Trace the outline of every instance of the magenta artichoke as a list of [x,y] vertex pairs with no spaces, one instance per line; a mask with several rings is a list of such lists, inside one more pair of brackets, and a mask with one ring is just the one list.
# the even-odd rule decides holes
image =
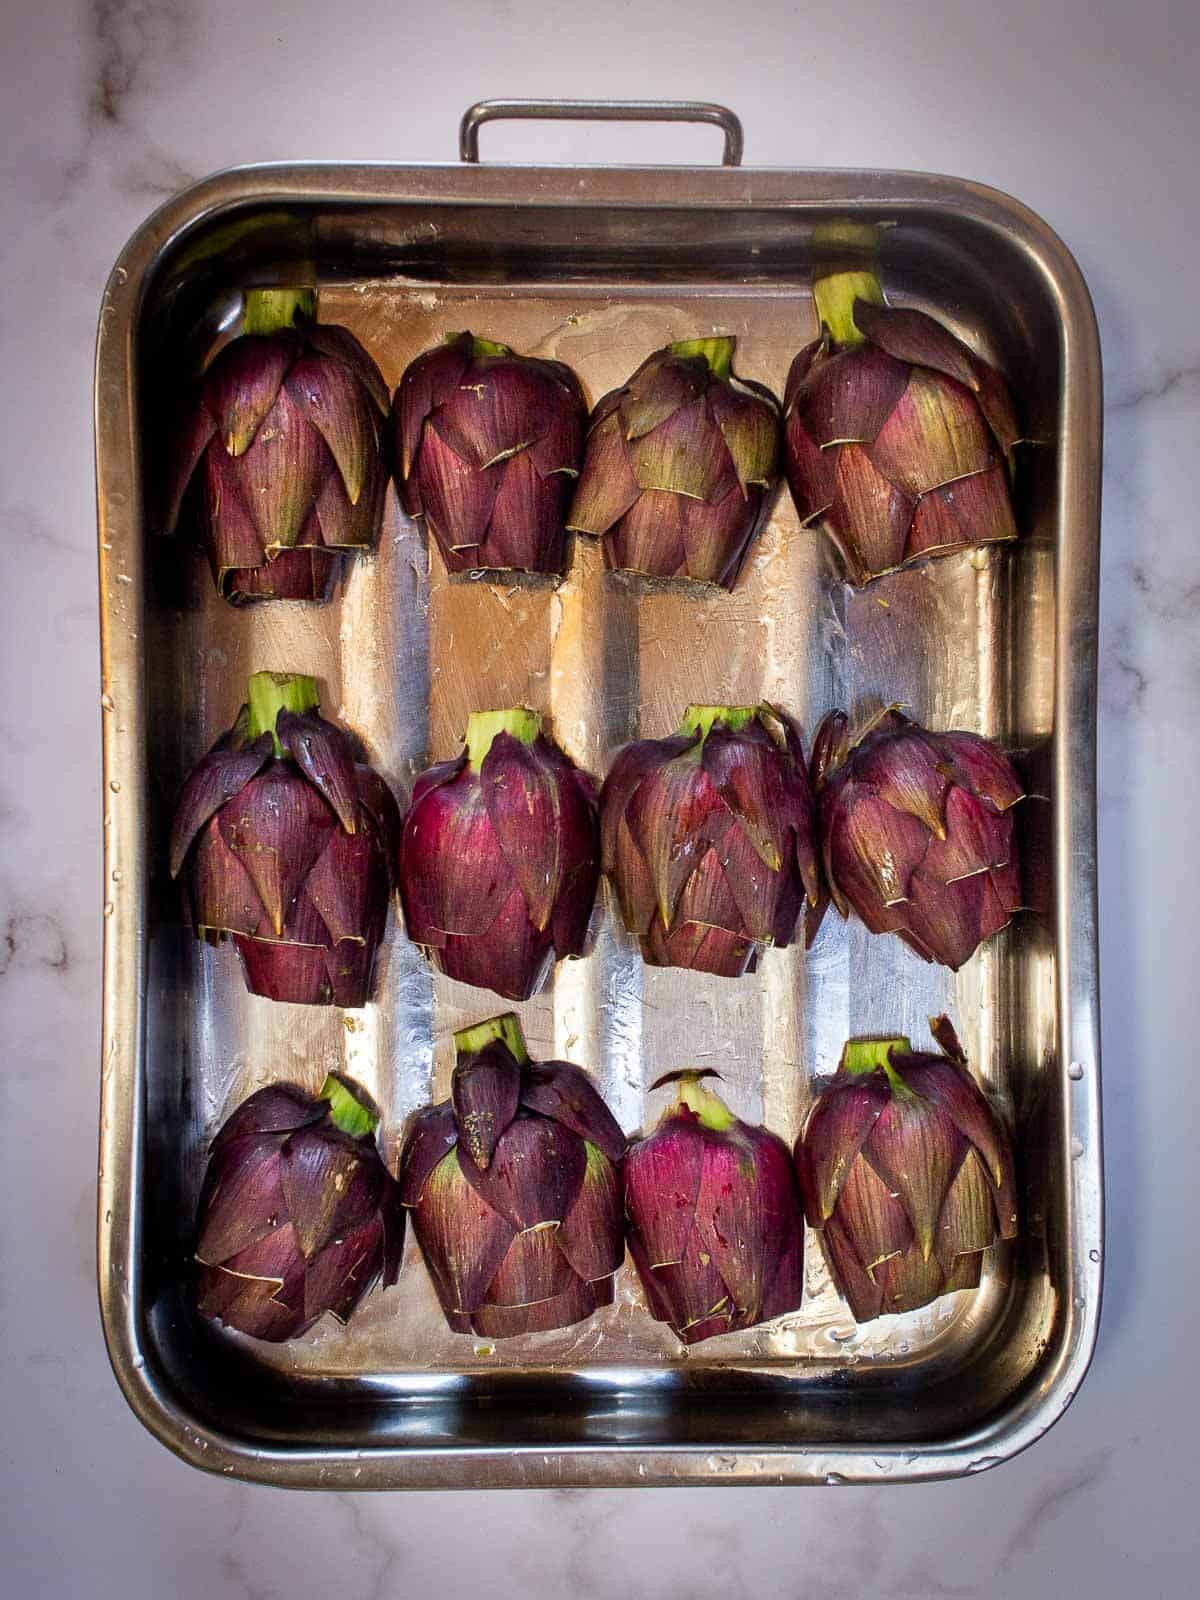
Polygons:
[[541,731],[541,716],[524,708],[472,714],[462,755],[432,767],[418,779],[403,827],[399,855],[399,881],[408,934],[447,977],[493,990],[509,999],[525,1000],[539,988],[553,959],[582,954],[599,873],[599,844],[595,797],[591,782]]
[[753,968],[762,946],[790,944],[806,897],[814,907],[820,898],[810,793],[799,737],[787,719],[769,705],[751,707],[689,707],[678,735],[631,744],[617,756],[601,795],[602,861],[616,889],[627,929],[639,937],[644,958],[651,965],[684,967],[734,978]]
[[199,1263],[198,1306],[201,1314],[260,1339],[277,1342],[302,1335],[327,1310],[344,1324],[377,1279],[386,1287],[398,1280],[406,1224],[398,1187],[379,1156],[373,1135],[379,1118],[352,1084],[330,1074],[318,1097],[288,1085],[269,1086],[254,1093],[226,1120],[213,1144],[198,1209],[196,1257]]
[[732,589],[748,550],[766,514],[779,473],[779,405],[768,389],[732,375],[733,338],[712,338],[675,343],[650,355],[623,387],[603,397],[591,413],[584,464],[568,520],[571,529],[603,537],[606,565],[661,577],[684,576]]
[[402,503],[410,517],[424,518],[450,573],[480,568],[562,574],[566,565],[565,511],[579,463],[586,407],[577,378],[563,363],[516,355],[509,347],[463,333],[448,335],[444,343],[416,358],[404,373],[392,406],[393,466]]
[[668,1324],[686,1344],[760,1323],[800,1307],[803,1287],[803,1208],[787,1146],[774,1134],[736,1119],[719,1097],[701,1085],[702,1072],[670,1073],[652,1087],[678,1081],[678,1098],[651,1134],[630,1144],[623,1172],[629,1247],[653,1317]]
[[626,1139],[586,1074],[567,1062],[530,1063],[516,1016],[509,1014],[455,1034],[457,1057],[449,1100],[416,1114],[399,1158],[401,1192],[446,1319],[454,1331],[497,1337],[552,1330],[579,1322],[613,1299],[613,1277],[624,1255],[619,1169]]
[[221,594],[234,603],[265,599],[326,599],[344,552],[369,548],[379,534],[387,477],[383,437],[389,397],[379,368],[345,327],[292,321],[292,314],[315,297],[261,291],[248,294],[246,332],[217,353],[189,398],[175,433],[165,519],[168,532],[177,528],[188,492],[200,523],[214,579]]
[[918,557],[1015,538],[1007,458],[1020,437],[1007,387],[999,374],[929,315],[912,309],[887,307],[873,274],[842,273],[819,279],[813,293],[823,323],[821,337],[797,354],[788,377],[784,406],[787,477],[802,523],[820,521],[839,550],[849,581],[857,586]]
[[1017,1220],[1012,1150],[1002,1122],[972,1078],[950,1022],[944,1017],[931,1019],[931,1031],[944,1054],[913,1052],[907,1038],[852,1040],[847,1044],[839,1072],[816,1100],[795,1153],[809,1222],[819,1233],[831,1274],[858,1322],[918,1308],[953,1290],[978,1286],[982,1252],[998,1240],[1016,1236]]
[[835,905],[844,918],[851,907],[873,933],[894,932],[920,956],[957,970],[981,943],[1006,926],[1023,901],[1012,810],[1024,794],[1009,758],[987,739],[967,732],[932,733],[890,707],[850,746],[844,713],[832,712],[824,719],[814,743],[812,768],[825,876]]
[[185,869],[190,915],[198,936],[216,944],[229,935],[238,949],[249,991],[278,1001],[356,1007],[370,999],[377,951],[385,928],[400,814],[385,782],[368,766],[357,762],[348,736],[319,716],[315,681],[308,677],[257,673],[250,678],[250,697],[233,728],[215,744],[186,781],[175,812],[170,845],[171,876]]

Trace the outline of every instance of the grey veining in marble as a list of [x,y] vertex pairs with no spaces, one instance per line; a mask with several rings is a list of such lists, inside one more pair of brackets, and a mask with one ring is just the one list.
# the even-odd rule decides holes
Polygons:
[[[1200,779],[1200,360],[1193,287],[1200,194],[1200,12],[1185,0],[1012,0],[1003,9],[938,0],[838,8],[771,0],[738,9],[709,0],[611,0],[603,7],[550,7],[527,0],[447,0],[441,5],[220,0],[7,0],[0,100],[0,536],[3,684],[0,712],[0,988],[6,1061],[0,1077],[0,1314],[5,1328],[0,1563],[7,1595],[257,1600],[335,1593],[344,1600],[427,1593],[664,1600],[708,1595],[906,1597],[1185,1594],[1195,1573],[1199,1476],[1194,1445],[1195,1141],[1200,1124],[1196,915],[1200,870],[1189,836]],[[1109,1248],[1105,1314],[1093,1373],[1069,1415],[1027,1456],[975,1479],[903,1490],[566,1492],[388,1497],[288,1495],[210,1479],[174,1461],[133,1420],[109,1375],[95,1312],[93,1243],[101,889],[94,523],[90,423],[91,350],[102,282],[121,244],[154,204],[193,177],[237,162],[287,158],[450,159],[460,110],[479,96],[548,94],[719,98],[743,114],[749,163],[879,165],[954,171],[1014,192],[1057,227],[1078,255],[1100,313],[1108,389],[1101,645],[1101,887]],[[556,126],[485,129],[484,159],[708,159],[717,153],[713,131]]]

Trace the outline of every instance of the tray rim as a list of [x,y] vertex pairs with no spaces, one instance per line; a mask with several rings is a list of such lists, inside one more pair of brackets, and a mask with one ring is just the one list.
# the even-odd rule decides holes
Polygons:
[[[1082,274],[1066,246],[1041,218],[1007,194],[966,180],[924,173],[824,168],[615,167],[357,163],[273,163],[231,168],[187,189],[153,213],[122,250],[105,287],[99,320],[94,391],[99,554],[104,827],[104,967],[96,1274],[103,1331],[115,1377],[136,1417],[167,1447],[198,1468],[280,1486],[335,1488],[537,1487],[920,1481],[961,1476],[1010,1459],[1040,1438],[1066,1411],[1088,1370],[1097,1338],[1103,1273],[1103,1205],[1099,1027],[1095,777],[1102,367],[1094,312]],[[144,1125],[146,914],[144,653],[128,618],[140,617],[144,601],[139,454],[135,413],[135,338],[146,287],[167,250],[222,212],[249,205],[434,202],[509,205],[830,209],[898,205],[951,210],[1016,242],[1037,270],[1058,307],[1061,350],[1055,693],[1053,764],[1056,792],[1056,982],[1064,1137],[1083,1141],[1065,1187],[1073,1297],[1061,1346],[1033,1392],[979,1427],[936,1445],[833,1445],[755,1450],[712,1443],[646,1447],[634,1444],[281,1448],[248,1441],[200,1423],[161,1383],[144,1351],[141,1330],[139,1193]]]

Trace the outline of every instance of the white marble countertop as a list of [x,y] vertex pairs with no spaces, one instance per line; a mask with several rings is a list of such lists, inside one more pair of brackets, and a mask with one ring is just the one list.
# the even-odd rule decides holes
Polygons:
[[[1179,0],[1011,0],[1004,8],[936,0],[832,6],[619,0],[587,8],[514,0],[445,0],[439,5],[212,0],[9,0],[3,29],[0,329],[4,692],[0,707],[0,989],[6,1062],[0,1081],[0,1290],[5,1332],[0,1565],[8,1595],[255,1600],[297,1595],[488,1594],[675,1600],[686,1595],[1023,1596],[1184,1594],[1197,1554],[1195,1150],[1200,1118],[1195,916],[1200,872],[1181,825],[1200,784],[1200,543],[1196,531],[1200,346],[1194,302],[1196,217],[1200,212],[1200,12]],[[1067,1416],[1025,1457],[966,1482],[899,1489],[582,1491],[413,1496],[297,1495],[211,1479],[179,1463],[137,1425],[110,1376],[95,1309],[93,1228],[99,1013],[99,709],[90,382],[101,284],[122,243],[153,206],[192,179],[231,164],[279,159],[452,159],[460,110],[487,94],[718,98],[744,116],[747,164],[889,166],[954,172],[1007,189],[1043,215],[1076,252],[1100,312],[1107,385],[1101,696],[1101,897],[1109,1239],[1105,1312],[1092,1374]],[[555,127],[486,129],[484,154],[544,160],[709,159],[712,131]]]

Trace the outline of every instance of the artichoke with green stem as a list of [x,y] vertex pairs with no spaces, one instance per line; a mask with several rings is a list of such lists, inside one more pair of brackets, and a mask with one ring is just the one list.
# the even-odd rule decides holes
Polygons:
[[346,553],[370,549],[380,530],[387,479],[384,442],[388,395],[381,373],[370,355],[345,327],[315,322],[316,296],[310,291],[254,290],[247,292],[242,333],[218,351],[188,395],[173,431],[164,523],[168,532],[175,532],[189,506],[198,520],[218,592],[235,604],[268,599],[326,599]]
[[234,724],[192,771],[178,799],[170,841],[170,873],[184,878],[190,918],[198,936],[213,944],[231,938],[240,956],[248,990],[268,998],[295,1003],[360,1007],[372,996],[376,958],[386,925],[400,815],[384,779],[357,757],[349,736],[319,715],[316,681],[304,675],[260,672],[249,678],[249,698]]
[[606,566],[663,578],[685,577],[732,589],[768,510],[779,473],[779,405],[767,388],[732,373],[733,337],[713,337],[676,342],[652,354],[622,387],[601,398],[591,414],[584,462],[568,520],[570,528],[602,538]]
[[379,1118],[360,1087],[331,1073],[316,1097],[291,1084],[271,1084],[248,1097],[225,1122],[213,1142],[198,1209],[195,1255],[198,1263],[197,1304],[201,1314],[266,1342],[282,1342],[302,1335],[327,1311],[344,1324],[377,1280],[386,1288],[398,1280],[406,1222],[398,1186],[382,1162],[374,1137]]
[[423,520],[450,573],[493,569],[562,574],[567,560],[565,513],[579,464],[586,407],[578,380],[564,363],[517,354],[505,345],[464,332],[447,335],[441,344],[417,357],[406,370],[395,394],[391,416],[393,467],[400,499],[409,516]]
[[[1014,539],[1017,533],[1010,496],[1010,463],[1021,434],[1006,384],[999,372],[931,316],[916,309],[887,306],[872,258],[864,264],[820,274],[813,288],[821,335],[797,354],[789,372],[784,399],[785,456],[789,486],[802,524],[819,523],[839,550],[847,579],[856,586],[917,559]],[[859,230],[873,251],[875,229]]]
[[456,1061],[449,1100],[416,1113],[400,1154],[400,1192],[449,1326],[457,1332],[502,1337],[553,1330],[579,1323],[613,1300],[613,1277],[624,1257],[620,1177],[625,1137],[585,1072],[569,1062],[530,1062],[518,1019],[511,1012],[455,1033]]
[[914,1051],[906,1037],[849,1040],[839,1071],[814,1103],[795,1153],[809,1223],[818,1231],[832,1276],[858,1322],[916,1309],[949,1292],[979,1285],[983,1252],[1018,1232],[1013,1152],[1003,1122],[975,1082],[949,1019],[930,1018],[931,1031],[941,1053]]
[[804,1224],[802,1204],[787,1146],[773,1132],[742,1122],[701,1080],[715,1074],[687,1070],[666,1075],[652,1087],[676,1083],[678,1096],[649,1135],[631,1142],[623,1172],[630,1250],[653,1317],[668,1323],[683,1342],[689,1345],[716,1335],[745,1329],[799,1308],[803,1292]]

